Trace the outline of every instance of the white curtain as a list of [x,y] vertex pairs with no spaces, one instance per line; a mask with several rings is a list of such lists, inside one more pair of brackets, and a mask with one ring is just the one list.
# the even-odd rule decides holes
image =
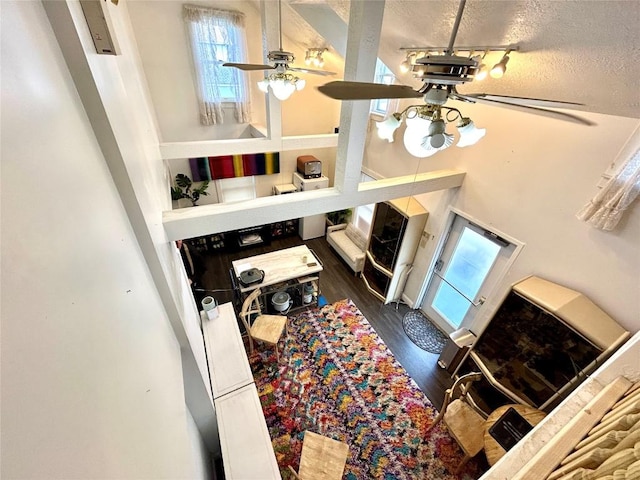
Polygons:
[[248,123],[250,119],[249,91],[246,77],[240,70],[230,67],[223,67],[221,63],[228,62],[242,63],[246,61],[246,46],[244,30],[244,14],[240,12],[223,10],[191,5],[183,5],[183,17],[187,23],[196,73],[199,101],[200,122],[204,125],[214,125],[223,123],[222,103],[232,101],[234,108],[235,118],[240,123]]
[[611,178],[592,200],[583,207],[576,215],[579,219],[587,222],[596,228],[609,231],[614,229],[620,220],[623,213],[640,193],[640,147],[622,166],[618,173]]

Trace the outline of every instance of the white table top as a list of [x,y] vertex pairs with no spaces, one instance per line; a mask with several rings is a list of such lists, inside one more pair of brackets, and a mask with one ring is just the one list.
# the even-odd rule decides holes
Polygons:
[[313,254],[306,245],[301,245],[293,247],[237,260],[232,262],[232,266],[236,277],[239,277],[240,273],[251,268],[256,268],[265,272],[263,282],[244,287],[240,283],[240,291],[244,293],[260,288],[272,285],[292,279],[308,277],[318,273],[323,270],[321,263]]
[[232,391],[252,383],[254,381],[232,303],[226,303],[218,306],[218,317],[209,321],[205,313],[201,312],[203,334],[206,348],[213,395],[215,399]]
[[229,480],[260,480],[281,479],[280,473],[255,384],[251,384],[214,400],[218,424],[225,476]]

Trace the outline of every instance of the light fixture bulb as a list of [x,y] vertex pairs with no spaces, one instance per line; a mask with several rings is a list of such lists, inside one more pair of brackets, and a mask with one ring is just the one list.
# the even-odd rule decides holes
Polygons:
[[411,55],[415,55],[416,54],[408,53],[403,62],[401,62],[400,67],[399,66],[401,73],[408,73],[411,69]]
[[492,68],[490,72],[490,76],[497,79],[502,77],[503,76],[505,72],[507,67],[506,66],[509,60],[509,58],[507,54],[505,54],[501,60]]
[[440,119],[432,122],[429,126],[428,131],[428,135],[424,139],[422,144],[423,148],[431,148],[438,149],[444,146],[447,140],[445,130],[445,125],[444,120]]
[[425,140],[431,121],[417,115],[414,117],[406,117],[406,123],[407,127],[405,131],[403,139],[405,148],[410,155],[420,158],[425,158],[433,155],[438,151],[435,149],[425,148],[423,144]]
[[306,85],[306,81],[290,74],[282,73],[275,73],[270,75],[266,78],[256,83],[261,91],[267,93],[269,88],[270,87],[275,97],[279,100],[285,100],[289,98],[294,91],[303,89]]
[[483,80],[487,77],[488,73],[488,68],[486,64],[482,63],[479,67],[474,77],[474,80],[478,81],[482,81]]
[[307,66],[309,66],[311,63],[311,58],[308,53],[307,54],[304,61]]
[[391,144],[394,140],[394,134],[401,124],[401,116],[399,113],[395,113],[383,121],[376,121],[377,132],[380,139],[386,140]]
[[286,78],[275,78],[270,80],[269,84],[273,93],[276,98],[282,101],[288,99],[295,90],[296,88],[293,82]]
[[464,147],[476,144],[486,133],[486,129],[480,129],[476,127],[474,123],[470,118],[466,117],[462,117],[459,122],[457,126],[458,131],[460,135],[460,138],[457,144],[458,147]]
[[259,90],[265,93],[269,92],[268,91],[269,82],[268,78],[264,78],[263,80],[257,82],[257,83]]

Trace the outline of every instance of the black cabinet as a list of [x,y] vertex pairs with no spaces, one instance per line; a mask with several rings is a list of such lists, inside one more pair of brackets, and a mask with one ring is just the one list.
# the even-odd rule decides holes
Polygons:
[[297,235],[298,231],[299,219],[293,219],[284,221],[226,232],[202,236],[189,239],[188,241],[191,248],[200,253],[214,253],[224,251],[233,252],[260,245],[269,245],[273,238],[282,238],[288,236]]
[[208,252],[208,239],[206,235],[201,237],[192,238],[187,241],[189,248],[200,254]]
[[396,209],[389,203],[380,203],[376,205],[369,248],[370,254],[374,261],[388,270],[392,270],[395,266],[397,258],[397,254],[405,231],[408,220],[400,211]]
[[198,253],[202,254],[207,253],[214,252],[219,250],[225,248],[225,237],[223,233],[215,234],[192,238],[188,240],[189,247]]
[[429,213],[412,197],[407,197],[376,204],[372,225],[371,237],[367,248],[362,278],[370,292],[386,303],[399,299],[404,289],[404,284],[411,269],[413,260]]
[[365,257],[365,260],[362,274],[366,281],[369,290],[373,290],[379,297],[384,298],[388,290],[390,281],[390,277],[380,270],[375,268],[369,257]]
[[218,233],[220,234],[215,234],[208,237],[209,241],[208,245],[209,251],[214,252],[223,250],[225,247],[225,237],[223,233]]
[[271,238],[281,238],[290,236],[298,234],[298,226],[300,220],[296,219],[289,220],[278,222],[271,224]]

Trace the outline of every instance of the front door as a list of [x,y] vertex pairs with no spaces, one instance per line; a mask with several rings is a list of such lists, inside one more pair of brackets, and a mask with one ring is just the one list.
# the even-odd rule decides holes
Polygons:
[[422,305],[422,309],[440,328],[449,333],[461,327],[470,328],[488,293],[505,271],[505,266],[515,251],[515,245],[501,236],[474,223],[458,214],[454,214],[454,218],[437,255],[437,260],[429,273],[428,284]]

